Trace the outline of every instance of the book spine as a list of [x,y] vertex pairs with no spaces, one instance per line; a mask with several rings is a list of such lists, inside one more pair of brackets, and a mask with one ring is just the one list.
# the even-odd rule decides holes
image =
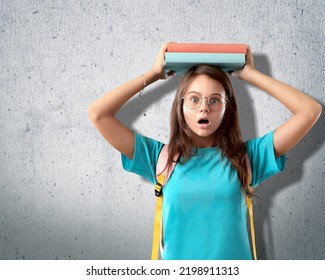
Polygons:
[[203,44],[181,43],[169,43],[167,47],[167,52],[187,52],[194,53],[192,52],[205,53],[246,53],[246,45],[244,44]]
[[169,52],[171,53],[165,53],[165,61],[169,63],[181,63],[185,64],[188,63],[190,64],[195,63],[199,64],[210,63],[218,62],[229,63],[245,63],[245,56],[244,54],[230,53],[175,53]]
[[181,74],[185,72],[193,66],[202,64],[216,66],[225,72],[233,71],[242,68],[245,64],[245,54],[213,53],[165,53],[165,71],[168,72],[172,70],[177,74]]

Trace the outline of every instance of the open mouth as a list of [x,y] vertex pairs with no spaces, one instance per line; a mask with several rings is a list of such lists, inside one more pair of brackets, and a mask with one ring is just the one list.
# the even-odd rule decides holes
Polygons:
[[207,119],[201,119],[197,122],[200,124],[209,124],[209,120]]

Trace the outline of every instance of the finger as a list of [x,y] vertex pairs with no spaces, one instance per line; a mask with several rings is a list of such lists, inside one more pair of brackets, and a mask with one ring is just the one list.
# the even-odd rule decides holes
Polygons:
[[168,72],[168,76],[170,77],[175,75],[176,74],[174,70],[172,70]]
[[249,54],[247,53],[251,54],[251,49],[249,45],[246,45],[246,53]]
[[162,52],[166,52],[168,47],[168,44],[170,43],[164,43],[162,46],[161,50]]
[[177,42],[169,41],[171,42],[167,42],[163,44],[162,49],[163,50],[165,51],[163,52],[167,52],[168,48],[168,45],[171,44],[175,43]]
[[171,70],[167,72],[166,70],[163,70],[161,77],[161,79],[167,80],[168,78],[173,76],[175,75],[175,71]]
[[247,50],[246,53],[246,64],[252,64],[253,61],[251,49],[249,46],[250,45],[247,45],[246,50]]

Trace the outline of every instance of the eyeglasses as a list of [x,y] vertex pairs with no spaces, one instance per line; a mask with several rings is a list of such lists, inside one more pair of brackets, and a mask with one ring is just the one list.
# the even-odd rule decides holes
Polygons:
[[222,111],[225,107],[228,102],[224,97],[219,94],[213,94],[207,97],[202,97],[200,93],[193,91],[192,91],[185,94],[182,99],[184,100],[184,104],[190,109],[195,109],[201,106],[202,102],[203,99],[206,98],[208,102],[209,108],[213,111]]

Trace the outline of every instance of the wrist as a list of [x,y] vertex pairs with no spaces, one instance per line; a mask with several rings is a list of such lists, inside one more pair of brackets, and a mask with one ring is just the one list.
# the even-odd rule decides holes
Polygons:
[[147,85],[148,85],[155,82],[161,78],[161,74],[156,71],[153,69],[152,69],[148,71],[143,74],[145,81],[146,79]]
[[247,68],[249,69],[245,69],[245,73],[244,71],[240,77],[240,79],[241,79],[248,83],[253,83],[256,78],[260,72],[258,71],[254,68]]

